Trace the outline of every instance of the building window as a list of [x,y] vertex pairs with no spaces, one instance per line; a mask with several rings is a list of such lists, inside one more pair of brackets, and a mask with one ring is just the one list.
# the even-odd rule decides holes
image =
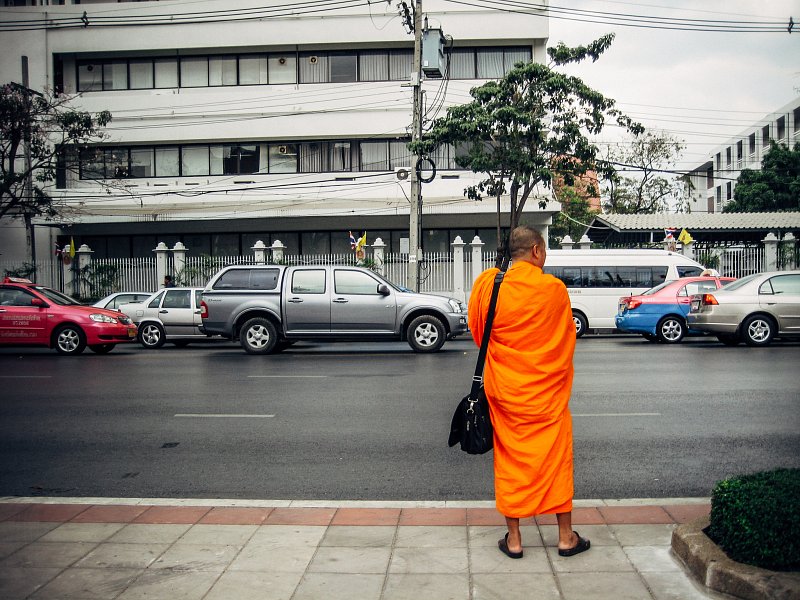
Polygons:
[[770,129],[769,125],[765,125],[762,129],[762,147],[767,148],[769,144],[770,138]]
[[151,148],[131,148],[130,153],[130,176],[134,178],[140,178],[151,177],[155,174],[154,167],[154,150]]
[[388,142],[384,141],[360,142],[360,171],[385,171],[389,169],[388,150]]
[[237,75],[237,60],[235,56],[229,57],[214,57],[210,58],[208,67],[209,71],[209,80],[208,82],[210,86],[234,86],[238,84]]
[[455,48],[450,51],[449,58],[450,79],[474,79],[476,70],[475,61],[475,52],[467,48]]
[[160,177],[167,176],[175,177],[180,175],[180,156],[178,147],[164,147],[155,149],[155,174]]
[[721,153],[717,153],[715,159],[715,164],[717,171],[720,171],[722,166],[721,163]]
[[756,136],[755,131],[749,135],[748,140],[748,147],[749,153],[751,157],[755,155],[756,151]]
[[98,61],[80,61],[77,66],[78,76],[78,91],[81,92],[102,90],[103,82],[102,62]]
[[268,70],[268,59],[267,55],[250,55],[248,56],[243,56],[239,58],[239,81],[240,85],[252,85],[265,84],[269,83]]
[[328,58],[329,68],[329,81],[335,83],[354,82],[358,81],[358,59],[356,53],[331,53]]
[[296,173],[298,170],[298,161],[299,153],[297,144],[270,144],[268,151],[268,173]]
[[800,107],[796,107],[793,112],[793,118],[794,136],[796,137],[800,136]]
[[389,55],[387,51],[366,51],[359,54],[359,81],[387,81],[389,78]]
[[154,84],[156,89],[173,88],[177,88],[179,84],[178,79],[178,66],[177,59],[156,59],[154,62],[154,68],[155,80]]
[[152,60],[137,60],[135,59],[130,61],[129,67],[130,77],[130,89],[150,89],[154,88],[154,64]]
[[716,207],[717,211],[721,210],[722,196],[722,190],[721,186],[717,186],[715,194],[716,203]]
[[256,145],[234,145],[232,146],[224,146],[223,164],[224,166],[224,174],[250,174],[259,172],[259,147]]
[[786,116],[782,116],[777,119],[777,136],[776,134],[777,139],[783,141],[786,137]]
[[713,187],[714,183],[714,172],[713,167],[709,167],[706,172],[706,181],[707,189],[709,189]]
[[180,87],[207,87],[209,84],[209,62],[207,57],[185,57],[180,59]]
[[389,54],[389,80],[396,81],[408,81],[410,77],[413,66],[413,51],[395,50]]
[[731,147],[727,147],[725,151],[726,163],[726,168],[730,168],[732,164],[732,151]]
[[732,199],[732,182],[727,182],[726,185],[726,200],[729,201]]
[[183,176],[192,176],[209,175],[209,146],[188,146],[181,149],[181,167]]

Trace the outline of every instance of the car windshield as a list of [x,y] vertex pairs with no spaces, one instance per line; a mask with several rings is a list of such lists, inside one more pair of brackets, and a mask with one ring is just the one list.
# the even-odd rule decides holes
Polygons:
[[727,284],[724,287],[725,290],[735,290],[740,288],[752,281],[756,278],[760,276],[760,274],[754,274],[742,278]]
[[642,293],[641,295],[652,295],[656,293],[662,289],[673,283],[672,281],[668,281],[663,283],[662,283],[657,286],[650,289]]
[[396,284],[386,279],[381,275],[373,271],[371,274],[379,279],[391,288],[395,289],[396,291],[405,292],[413,292],[412,290]]
[[82,304],[68,296],[50,288],[36,286],[35,289],[53,303],[64,306],[75,305],[80,305]]

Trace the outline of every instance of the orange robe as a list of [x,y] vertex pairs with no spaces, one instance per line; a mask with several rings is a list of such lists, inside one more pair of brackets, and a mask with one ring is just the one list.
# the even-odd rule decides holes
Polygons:
[[[573,475],[572,421],[568,406],[573,380],[573,358],[576,336],[568,293],[563,283],[530,263],[518,261],[509,268],[500,287],[496,313],[491,333],[484,374],[484,384],[494,428],[494,462],[496,506],[499,512],[508,517],[522,518],[539,514],[568,512],[572,510]],[[481,342],[494,280],[498,269],[492,268],[482,273],[474,282],[469,303],[469,325],[476,344]]]

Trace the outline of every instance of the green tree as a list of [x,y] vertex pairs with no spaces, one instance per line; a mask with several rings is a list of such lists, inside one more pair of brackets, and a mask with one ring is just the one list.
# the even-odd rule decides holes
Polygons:
[[793,149],[773,142],[763,158],[761,171],[745,169],[741,172],[734,190],[734,199],[723,208],[723,212],[757,212],[796,211],[800,210],[800,144],[795,144]]
[[54,181],[60,153],[71,147],[80,148],[105,138],[99,129],[111,121],[111,115],[107,110],[95,115],[70,109],[70,98],[66,96],[56,96],[49,92],[42,94],[14,83],[3,84],[0,96],[0,219],[7,217],[24,219],[28,235],[28,255],[33,256],[30,233],[32,218],[38,216],[54,216],[59,212],[49,192],[50,184]]
[[580,192],[580,186],[571,186],[559,185],[557,181],[553,185],[554,195],[561,205],[561,212],[554,217],[551,225],[548,229],[549,235],[549,245],[556,248],[567,234],[576,242],[581,238],[584,232],[598,211],[591,208],[586,191]]
[[[643,128],[615,108],[615,102],[588,86],[579,78],[560,73],[556,68],[590,58],[594,62],[611,45],[613,33],[584,46],[569,48],[562,43],[547,49],[549,64],[530,62],[517,64],[502,78],[471,89],[471,103],[449,108],[445,116],[433,121],[430,131],[419,141],[410,145],[412,152],[421,156],[431,155],[442,144],[453,144],[457,150],[456,164],[485,176],[482,180],[463,191],[469,199],[480,200],[485,196],[497,198],[499,232],[501,225],[500,197],[508,193],[510,200],[510,214],[506,226],[517,226],[526,203],[539,184],[549,189],[555,177],[560,177],[568,186],[590,169],[606,178],[613,174],[613,166],[599,157],[599,149],[587,137],[601,133],[608,119],[634,134],[642,133]],[[540,206],[545,206],[546,200],[540,199]]]
[[[627,144],[610,147],[607,158],[619,168],[608,180],[604,193],[604,208],[608,213],[623,214],[651,214],[670,210],[672,202],[679,203],[684,195],[680,191],[684,184],[675,177],[666,177],[662,174],[674,167],[684,148],[683,144],[675,138],[664,132],[648,132]],[[625,176],[621,173],[632,173]]]

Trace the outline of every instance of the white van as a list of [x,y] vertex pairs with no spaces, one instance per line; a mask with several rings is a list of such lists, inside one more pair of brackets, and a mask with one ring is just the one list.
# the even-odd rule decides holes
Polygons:
[[661,283],[683,277],[700,275],[704,269],[702,265],[691,259],[678,253],[660,250],[601,250],[548,250],[544,271],[561,279],[568,288],[577,337],[581,337],[588,328],[614,328],[619,297],[639,294]]

